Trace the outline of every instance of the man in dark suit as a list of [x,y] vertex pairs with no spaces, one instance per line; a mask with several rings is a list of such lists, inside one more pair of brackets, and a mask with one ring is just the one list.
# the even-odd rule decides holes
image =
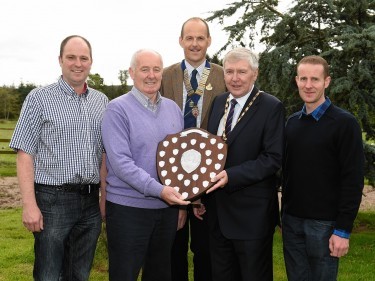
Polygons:
[[[209,28],[206,22],[200,18],[195,17],[187,20],[182,26],[179,42],[184,51],[184,60],[165,68],[163,72],[161,91],[162,95],[175,101],[181,109],[184,116],[184,128],[195,127],[206,129],[208,120],[208,113],[214,97],[226,91],[222,66],[206,61],[206,52],[211,43],[211,38]],[[188,281],[188,261],[189,229],[190,227],[190,248],[194,255],[193,259],[194,265],[194,281],[212,281],[209,249],[208,244],[208,228],[206,220],[199,220],[193,215],[192,206],[188,206],[187,209],[181,209],[179,215],[179,230],[177,231],[172,250],[172,281]],[[192,205],[197,207],[197,203]]]
[[[244,48],[237,48],[227,53],[223,60],[225,84],[229,92],[215,98],[210,112],[208,124],[208,131],[214,134],[221,135],[228,145],[228,151],[225,169],[211,179],[215,184],[207,193],[205,200],[209,228],[210,250],[212,263],[213,281],[236,281],[240,280],[263,281],[273,280],[272,251],[273,234],[278,221],[277,180],[276,174],[280,167],[282,159],[284,124],[284,109],[281,102],[277,98],[258,89],[254,86],[258,73],[258,58],[254,53]],[[196,216],[200,217],[199,212],[195,212]]]

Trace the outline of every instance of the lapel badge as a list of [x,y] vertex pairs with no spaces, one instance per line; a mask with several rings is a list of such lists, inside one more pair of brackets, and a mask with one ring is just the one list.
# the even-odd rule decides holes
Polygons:
[[213,88],[211,84],[210,83],[206,85],[206,90],[212,90]]

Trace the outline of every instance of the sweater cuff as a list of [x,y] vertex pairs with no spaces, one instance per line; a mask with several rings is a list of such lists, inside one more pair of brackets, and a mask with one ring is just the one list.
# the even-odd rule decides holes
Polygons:
[[149,183],[147,188],[145,191],[145,196],[149,196],[159,198],[161,198],[161,193],[164,187],[162,184],[157,181],[153,179],[152,179],[150,183]]
[[339,237],[349,239],[350,237],[350,233],[344,230],[338,229],[334,229],[333,234],[339,236]]

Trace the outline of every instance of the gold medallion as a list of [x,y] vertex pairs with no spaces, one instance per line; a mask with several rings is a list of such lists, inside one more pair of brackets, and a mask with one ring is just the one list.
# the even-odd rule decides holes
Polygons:
[[203,94],[205,89],[210,90],[212,90],[212,85],[208,84],[209,85],[205,86],[209,75],[210,73],[210,64],[206,65],[202,72],[201,77],[198,83],[198,87],[195,91],[193,90],[190,82],[190,78],[188,72],[189,71],[185,68],[183,68],[184,70],[184,83],[188,96],[190,96],[195,93],[202,97]]

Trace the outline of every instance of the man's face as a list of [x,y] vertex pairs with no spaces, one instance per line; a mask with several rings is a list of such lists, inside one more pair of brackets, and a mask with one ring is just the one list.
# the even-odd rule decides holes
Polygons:
[[235,98],[239,98],[249,93],[255,82],[258,74],[258,70],[253,70],[247,60],[238,60],[234,61],[226,61],[224,65],[224,78],[226,86],[228,90]]
[[323,103],[325,99],[324,94],[325,89],[329,86],[331,78],[328,76],[324,78],[324,69],[323,65],[319,64],[311,64],[308,63],[304,64],[300,64],[297,70],[296,82],[299,90],[299,94],[302,100],[305,102],[306,106],[313,110]]
[[74,37],[68,41],[63,50],[62,57],[59,57],[59,63],[61,67],[62,71],[63,79],[71,86],[75,89],[78,94],[77,89],[82,89],[91,69],[92,61],[90,54],[90,50],[88,46],[85,41],[78,37]]
[[156,94],[160,88],[162,76],[163,66],[162,62],[160,58],[157,54],[150,52],[146,51],[141,53],[137,56],[135,69],[131,68],[129,69],[129,73],[134,82],[134,86],[140,91],[148,96]]
[[191,20],[185,24],[183,31],[183,37],[180,37],[179,40],[180,45],[183,49],[185,58],[192,66],[197,67],[204,62],[206,55],[207,49],[211,43],[211,37],[208,37],[208,32],[206,26],[202,21],[198,20]]

